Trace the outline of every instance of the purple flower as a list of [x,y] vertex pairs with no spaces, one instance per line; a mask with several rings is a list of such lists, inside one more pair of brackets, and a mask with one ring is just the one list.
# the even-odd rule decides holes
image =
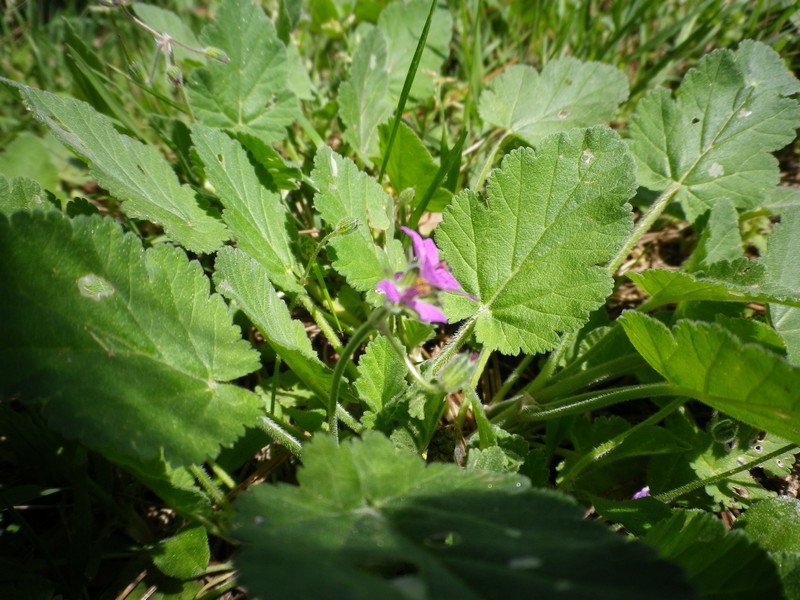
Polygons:
[[376,285],[376,289],[384,293],[389,301],[397,305],[408,307],[416,313],[421,320],[430,322],[447,323],[446,317],[437,305],[439,291],[455,291],[471,297],[461,290],[461,286],[448,269],[444,261],[440,260],[438,250],[433,240],[423,238],[416,232],[404,226],[400,229],[412,238],[416,259],[408,271],[395,274],[394,279],[384,279]]
[[635,500],[646,497],[650,496],[650,490],[649,486],[645,486],[640,490],[633,494],[632,499]]

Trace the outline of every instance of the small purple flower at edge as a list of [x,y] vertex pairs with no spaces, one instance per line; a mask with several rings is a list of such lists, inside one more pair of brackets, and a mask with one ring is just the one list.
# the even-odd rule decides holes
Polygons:
[[376,285],[376,289],[383,292],[391,303],[411,308],[422,321],[446,323],[447,319],[437,305],[439,291],[453,291],[472,297],[461,290],[461,286],[448,269],[445,263],[439,259],[438,249],[432,239],[424,239],[416,232],[404,226],[400,229],[412,238],[416,262],[407,272],[397,273],[393,279],[383,280]]
[[645,486],[640,490],[633,494],[632,499],[634,500],[650,496],[650,490],[649,486]]

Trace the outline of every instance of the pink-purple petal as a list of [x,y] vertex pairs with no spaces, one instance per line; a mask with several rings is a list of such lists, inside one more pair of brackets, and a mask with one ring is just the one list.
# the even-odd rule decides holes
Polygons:
[[414,299],[407,303],[418,315],[421,320],[430,322],[447,323],[447,319],[443,312],[437,307],[432,304]]
[[390,301],[394,303],[399,303],[401,299],[400,293],[394,281],[386,279],[388,280],[383,280],[376,285],[376,289],[383,292]]

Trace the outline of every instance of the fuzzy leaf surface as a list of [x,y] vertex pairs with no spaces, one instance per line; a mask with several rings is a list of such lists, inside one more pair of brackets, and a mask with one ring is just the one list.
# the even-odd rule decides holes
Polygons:
[[[340,156],[326,146],[317,152],[311,177],[319,190],[314,199],[315,206],[325,221],[333,228],[344,219],[358,219],[359,225],[356,230],[346,234],[333,237],[329,243],[335,251],[334,268],[342,274],[355,289],[363,291],[372,289],[381,280],[402,268],[404,261],[402,246],[399,241],[393,239],[394,233],[392,200],[375,179],[360,171],[353,161]],[[373,240],[372,230],[384,231],[388,241],[386,251]]]
[[288,83],[288,65],[286,49],[279,38],[272,22],[258,5],[250,0],[224,0],[219,7],[216,21],[203,29],[200,38],[204,45],[217,48],[225,52],[229,59],[227,65],[210,59],[206,66],[192,72],[187,82],[187,92],[195,116],[202,123],[208,126],[253,134],[270,144],[285,137],[285,130],[300,113],[297,100]]
[[[767,267],[767,280],[771,283],[783,286],[800,294],[800,249],[797,244],[800,237],[800,206],[784,209],[780,223],[775,226],[768,239],[768,251],[764,260]],[[770,319],[775,329],[784,341],[790,362],[800,367],[800,308],[770,304]]]
[[191,251],[209,253],[219,248],[228,237],[224,224],[204,212],[197,204],[194,191],[188,185],[181,185],[170,164],[156,149],[117,132],[111,119],[95,111],[89,104],[72,98],[56,95],[19,84],[13,84],[38,120],[50,127],[54,135],[77,155],[88,163],[97,182],[114,196],[124,201],[123,208],[128,215],[162,225],[167,235]]
[[377,413],[391,400],[403,392],[407,388],[406,378],[406,368],[402,360],[385,337],[378,337],[369,344],[358,365],[359,377],[355,384],[359,397],[372,411]]
[[[236,560],[244,584],[252,594],[267,597],[407,598],[405,589],[415,590],[415,597],[464,599],[554,597],[563,594],[573,599],[637,599],[646,587],[649,598],[694,598],[675,566],[655,559],[655,553],[637,543],[623,540],[597,524],[584,521],[578,507],[564,495],[531,487],[528,480],[517,475],[464,471],[452,464],[427,464],[412,453],[397,450],[382,435],[368,432],[362,440],[351,440],[337,448],[332,439],[317,437],[304,447],[304,464],[297,476],[301,486],[259,485],[236,501],[236,536],[246,544]],[[315,577],[303,576],[312,568]]]
[[765,551],[742,531],[727,531],[721,521],[713,515],[700,511],[678,511],[669,518],[655,525],[643,539],[657,548],[661,556],[678,562],[685,570],[690,581],[695,584],[703,598],[727,600],[755,597],[782,598],[782,589],[776,568]]
[[630,122],[631,149],[637,161],[639,183],[653,190],[659,191],[678,185],[676,197],[691,222],[721,198],[729,198],[736,207],[746,209],[758,206],[779,180],[778,162],[770,153],[783,147],[793,139],[800,124],[800,102],[787,96],[800,91],[800,84],[787,70],[779,55],[760,42],[744,41],[737,51],[717,50],[705,56],[685,77],[674,97],[665,89],[654,90],[638,103]]
[[214,280],[219,292],[236,303],[258,328],[265,339],[286,364],[308,388],[326,399],[330,388],[331,373],[319,359],[312,347],[301,321],[292,318],[288,308],[272,286],[267,269],[260,263],[240,250],[227,247],[218,252]]
[[301,292],[295,273],[302,272],[291,249],[288,226],[290,221],[288,212],[279,195],[269,190],[261,183],[242,146],[223,132],[200,125],[195,125],[192,134],[193,141],[205,168],[205,174],[225,208],[222,216],[236,240],[239,247],[263,264],[268,271],[272,282],[278,287],[288,291]]
[[624,73],[612,66],[596,62],[585,62],[569,57],[548,61],[540,73],[529,65],[513,65],[498,75],[482,93],[479,102],[479,114],[484,121],[518,136],[531,145],[536,145],[548,135],[563,132],[576,127],[586,127],[607,122],[614,118],[619,105],[628,98],[628,81]]
[[387,97],[387,89],[389,77],[386,65],[386,42],[380,29],[374,27],[360,42],[353,56],[348,79],[339,88],[338,100],[340,107],[339,115],[346,128],[343,138],[363,160],[369,161],[379,154],[378,138],[378,127],[392,116],[393,108]]
[[679,393],[697,399],[722,412],[745,423],[783,437],[793,443],[800,444],[800,396],[796,393],[800,386],[800,368],[794,367],[778,355],[757,345],[745,344],[718,324],[682,320],[671,330],[659,321],[644,314],[628,311],[619,319],[634,346],[650,365],[671,383],[680,388]]
[[137,237],[124,233],[112,219],[78,217],[72,222],[55,213],[17,213],[10,221],[0,217],[0,245],[4,258],[0,268],[6,291],[0,298],[2,313],[0,363],[2,389],[9,393],[17,392],[26,400],[44,399],[43,412],[55,429],[118,461],[135,464],[157,459],[162,451],[170,465],[188,465],[216,455],[221,444],[231,444],[258,415],[259,402],[251,392],[227,383],[258,368],[258,356],[241,338],[220,295],[209,295],[209,283],[198,262],[189,262],[182,250],[164,245],[144,251]]
[[506,354],[543,352],[554,348],[561,332],[578,330],[588,319],[591,311],[602,305],[612,288],[612,278],[602,266],[624,242],[632,224],[631,208],[627,201],[634,193],[633,163],[617,133],[599,127],[552,136],[543,141],[536,151],[527,147],[510,153],[489,179],[487,198],[467,191],[456,196],[446,210],[435,235],[443,256],[465,290],[477,298],[477,302],[450,294],[445,298],[446,313],[451,321],[469,318],[476,320],[476,333],[480,343]]
[[45,196],[45,192],[37,182],[29,178],[15,177],[8,179],[0,175],[0,212],[9,215],[19,210],[30,210],[38,208],[46,208],[48,204]]

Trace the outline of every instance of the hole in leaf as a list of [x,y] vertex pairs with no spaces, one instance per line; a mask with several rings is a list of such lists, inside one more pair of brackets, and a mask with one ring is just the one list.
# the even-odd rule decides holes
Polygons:
[[109,281],[102,277],[92,273],[79,278],[76,282],[81,295],[96,301],[112,296],[116,291],[114,287]]
[[461,543],[462,538],[457,532],[440,532],[429,536],[424,541],[425,545],[437,549],[445,549],[453,547]]
[[217,155],[217,159],[220,164],[224,164],[224,160],[223,155],[219,154]]
[[764,448],[761,444],[756,444],[753,448],[754,451],[759,454],[763,452]]
[[692,124],[696,124],[700,122],[700,119],[698,117],[694,117],[691,121]]
[[563,108],[562,109],[558,111],[557,115],[556,115],[558,119],[562,119],[563,120],[567,118],[569,116],[570,112],[567,108]]
[[413,563],[404,559],[387,556],[375,557],[368,558],[357,564],[358,567],[382,578],[388,580],[392,580],[406,577],[416,575],[419,571],[418,567]]
[[782,460],[780,459],[776,459],[776,465],[781,468],[785,467],[784,466],[784,464]]

